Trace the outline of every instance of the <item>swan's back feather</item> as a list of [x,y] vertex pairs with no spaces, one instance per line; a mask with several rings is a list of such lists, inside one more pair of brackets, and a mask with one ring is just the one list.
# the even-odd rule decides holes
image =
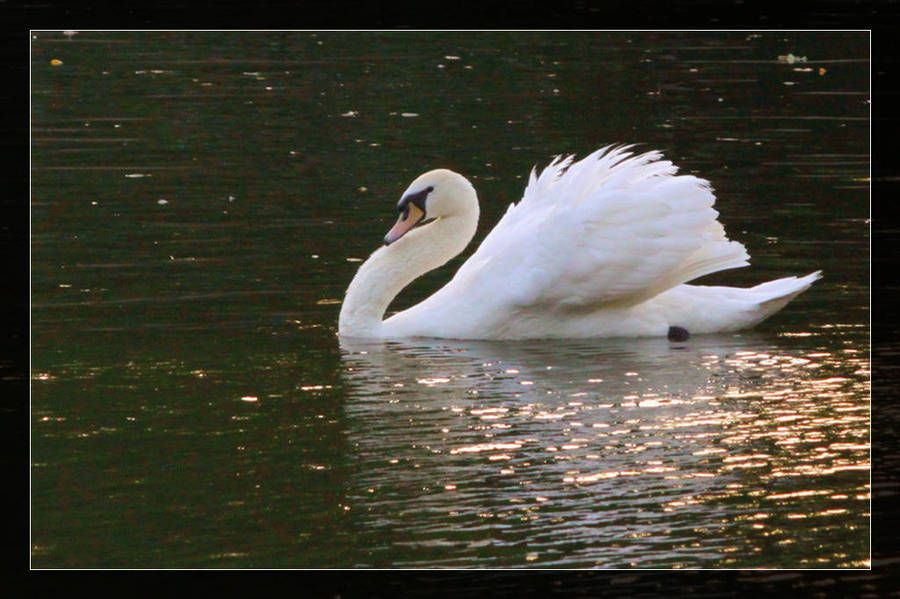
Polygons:
[[516,313],[525,318],[529,311],[588,312],[605,308],[633,306],[680,284],[715,271],[747,265],[748,254],[740,243],[728,240],[712,206],[716,200],[707,181],[690,175],[677,175],[677,168],[655,151],[632,155],[629,146],[607,146],[576,162],[572,156],[558,157],[539,173],[533,170],[521,201],[510,206],[501,220],[438,296],[452,295],[464,302],[468,291],[478,295],[470,300],[493,303],[492,310],[482,311],[496,315]]

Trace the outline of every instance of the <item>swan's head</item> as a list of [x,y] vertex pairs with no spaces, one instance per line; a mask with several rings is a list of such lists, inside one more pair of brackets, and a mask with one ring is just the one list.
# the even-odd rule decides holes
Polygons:
[[397,206],[400,215],[396,223],[384,238],[384,244],[389,245],[402,237],[417,225],[433,219],[446,218],[461,215],[468,215],[478,211],[477,196],[473,186],[465,177],[447,169],[438,169],[427,172],[415,179],[402,196]]

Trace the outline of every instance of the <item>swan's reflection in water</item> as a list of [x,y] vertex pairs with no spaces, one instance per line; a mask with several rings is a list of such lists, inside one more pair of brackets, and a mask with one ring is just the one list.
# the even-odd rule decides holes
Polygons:
[[349,436],[359,462],[350,494],[364,528],[372,533],[371,548],[359,565],[391,566],[698,567],[807,567],[864,565],[868,553],[868,365],[861,356],[813,345],[778,347],[768,338],[746,335],[697,337],[681,345],[658,339],[512,343],[421,340],[380,344],[342,342]]

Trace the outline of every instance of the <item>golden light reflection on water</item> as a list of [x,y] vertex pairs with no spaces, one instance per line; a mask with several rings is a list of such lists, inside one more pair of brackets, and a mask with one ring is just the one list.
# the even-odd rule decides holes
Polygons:
[[[363,454],[400,457],[417,462],[415,477],[438,477],[428,487],[453,488],[454,499],[436,511],[485,514],[504,519],[507,513],[484,506],[524,500],[534,509],[528,517],[555,530],[567,525],[550,547],[580,526],[594,531],[598,563],[603,563],[605,533],[597,522],[631,522],[631,508],[615,508],[615,496],[639,502],[641,508],[701,545],[710,546],[716,564],[732,566],[757,559],[761,547],[808,547],[807,539],[836,526],[867,548],[869,500],[869,367],[865,353],[815,347],[802,351],[768,345],[762,350],[739,339],[717,339],[678,352],[665,343],[643,342],[510,347],[502,344],[420,343],[368,349],[366,355],[345,346],[345,363],[353,369],[348,415],[360,426],[357,441]],[[771,566],[806,567],[826,564],[859,567],[869,555],[840,556],[837,550],[822,558],[818,549],[791,550]],[[672,535],[652,525],[631,523],[634,528],[649,525],[671,553]],[[364,485],[390,475],[368,469]],[[801,518],[815,526],[801,531],[791,524]],[[414,450],[410,439],[429,448],[428,457]]]

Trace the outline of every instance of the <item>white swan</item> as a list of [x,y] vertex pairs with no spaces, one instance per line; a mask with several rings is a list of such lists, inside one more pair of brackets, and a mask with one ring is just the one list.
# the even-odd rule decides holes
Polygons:
[[690,334],[731,331],[753,326],[777,311],[821,276],[820,270],[801,278],[787,277],[748,288],[697,286],[683,283],[715,271],[748,265],[748,253],[740,243],[728,240],[712,206],[715,200],[707,181],[688,175],[676,175],[677,168],[655,151],[634,155],[626,147],[606,147],[575,163],[572,156],[556,159],[537,176],[533,169],[521,202],[512,205],[475,252],[461,267],[449,283],[422,302],[383,321],[383,316],[392,299],[415,278],[440,266],[462,251],[475,234],[480,209],[475,189],[465,177],[446,169],[431,170],[413,181],[398,204],[400,216],[380,247],[362,264],[348,288],[339,315],[339,335],[346,337],[378,338],[429,337],[465,339],[499,339],[664,336],[681,340]]

